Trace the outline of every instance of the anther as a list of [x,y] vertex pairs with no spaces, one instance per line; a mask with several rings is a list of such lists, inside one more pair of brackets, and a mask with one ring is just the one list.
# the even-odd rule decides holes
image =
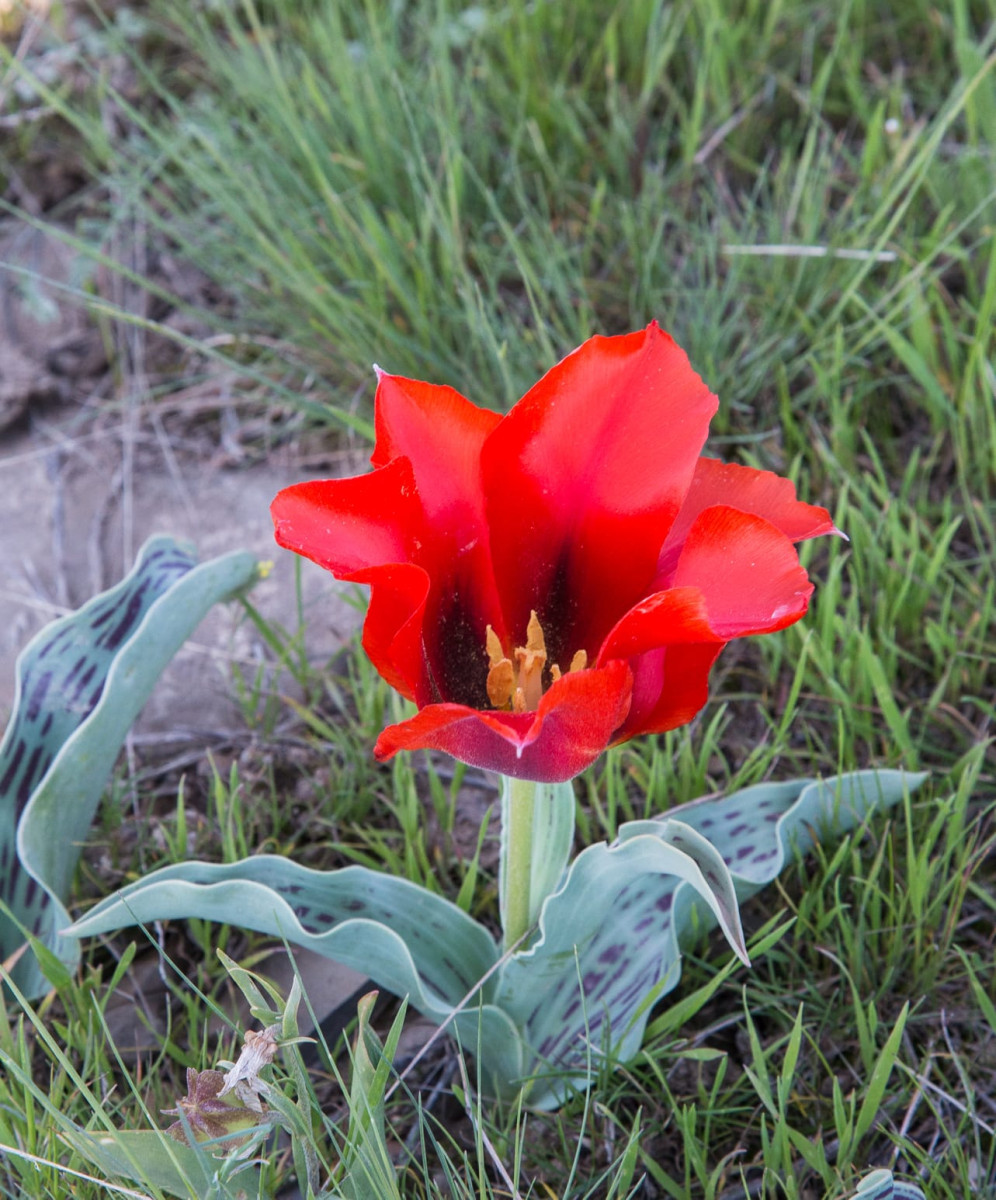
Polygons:
[[[494,707],[520,713],[534,711],[538,708],[544,689],[543,673],[547,664],[547,652],[543,630],[535,611],[531,611],[527,631],[526,646],[514,649],[514,661],[506,655],[500,640],[489,624],[486,630],[486,647],[489,663],[486,687],[489,700]],[[573,655],[568,672],[584,670],[587,664],[587,652],[581,648]],[[549,666],[550,680],[555,683],[563,674],[557,663]]]

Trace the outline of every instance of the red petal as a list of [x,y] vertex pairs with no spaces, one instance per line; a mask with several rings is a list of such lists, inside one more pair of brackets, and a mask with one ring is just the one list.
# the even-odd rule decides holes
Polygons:
[[544,694],[536,713],[516,714],[472,709],[461,705],[441,704],[427,706],[411,719],[383,730],[375,747],[375,755],[382,761],[401,750],[438,749],[472,765],[513,777],[545,782],[560,782],[571,778],[591,764],[605,750],[629,709],[632,677],[627,664],[615,661],[602,668],[575,672],[562,677]]
[[618,617],[647,592],[654,575],[661,546],[686,493],[717,402],[690,365],[683,351],[654,322],[644,331],[620,337],[593,337],[546,374],[509,413],[486,441],[482,457],[493,558],[504,610],[513,638],[523,636],[531,608],[537,609],[553,660],[568,659],[581,647],[592,653]]
[[720,636],[712,627],[704,596],[700,588],[691,586],[657,592],[636,605],[618,622],[604,642],[597,659],[600,663],[616,658],[628,659],[670,645],[683,644],[722,643],[729,639]]
[[481,452],[485,439],[501,420],[498,414],[475,406],[454,389],[381,373],[375,400],[377,441],[371,461],[377,466],[403,457],[411,463],[415,486],[426,519],[413,559],[429,573],[430,592],[426,602],[424,627],[426,646],[440,696],[468,703],[485,702],[486,657],[484,649],[487,624],[491,624],[501,639],[507,636],[494,579],[481,478]]
[[795,622],[805,613],[812,587],[787,536],[763,519],[731,508],[714,505],[700,514],[690,530],[674,575],[675,587],[654,594],[633,608],[617,623],[600,650],[598,662],[619,658],[629,659],[634,674],[633,701],[629,717],[620,731],[619,741],[639,733],[658,732],[687,723],[708,700],[708,672],[726,642],[736,637],[775,631]]
[[356,573],[351,578],[352,582],[371,584],[371,595],[363,630],[363,647],[371,661],[385,680],[407,698],[421,704],[430,703],[435,696],[423,647],[424,613],[430,585],[428,576],[422,568],[411,564],[391,564]]
[[704,457],[699,459],[687,496],[664,544],[658,574],[658,586],[666,586],[691,526],[702,511],[714,505],[725,505],[763,518],[779,529],[794,543],[821,535],[839,533],[826,509],[799,501],[792,481],[770,472]]
[[790,539],[767,520],[727,506],[712,506],[700,514],[691,527],[678,561],[673,580],[674,588],[698,587],[703,595],[711,629],[722,640],[779,630],[797,621],[805,614],[813,588]]
[[363,644],[372,662],[387,681],[406,696],[425,704],[434,697],[422,648],[423,619],[429,588],[429,577],[423,569],[408,562],[423,538],[423,518],[408,459],[400,458],[366,475],[342,480],[315,480],[281,490],[271,505],[277,543],[306,556],[344,580],[373,585],[370,604],[364,627]]
[[634,673],[633,701],[629,716],[614,740],[618,742],[640,734],[658,733],[688,724],[708,700],[708,674],[725,643],[698,645],[675,645],[643,655],[631,663]]
[[480,494],[480,455],[485,438],[501,422],[499,414],[475,405],[450,386],[435,385],[379,372],[375,406],[376,445],[370,461],[377,468],[398,457],[407,457],[411,462],[426,512],[434,519],[449,508],[454,500],[461,503]]
[[429,569],[434,586],[451,588],[447,577],[459,576],[464,586],[472,582],[484,619],[480,635],[489,621],[500,634],[501,615],[495,594],[481,477],[481,453],[487,435],[500,423],[499,414],[475,406],[454,389],[381,373],[375,398],[376,444],[371,462],[377,467],[402,457],[410,461],[414,482],[425,517],[425,536],[419,548],[419,560]]
[[411,467],[403,458],[363,476],[340,480],[312,480],[280,491],[270,506],[279,545],[302,554],[344,579],[365,568],[409,560],[411,545],[420,538],[423,524],[422,510],[415,491]]
[[805,613],[813,588],[792,544],[784,534],[762,519],[729,507],[714,506],[702,512],[690,530],[676,568],[673,587],[653,594],[630,610],[615,626],[599,651],[598,663],[616,658],[632,658],[666,646],[704,644],[722,644],[737,637],[772,632],[795,622]]

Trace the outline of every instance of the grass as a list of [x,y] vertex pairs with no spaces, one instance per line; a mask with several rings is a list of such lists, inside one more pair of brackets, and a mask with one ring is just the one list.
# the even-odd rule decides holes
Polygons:
[[[827,504],[850,540],[806,547],[805,560],[818,585],[808,619],[779,635],[727,650],[714,675],[714,700],[692,728],[619,748],[578,784],[581,841],[612,836],[620,822],[760,780],[886,764],[931,771],[931,783],[903,810],[819,851],[744,909],[750,936],[769,944],[750,972],[731,968],[714,940],[686,959],[682,988],[655,1017],[637,1062],[602,1071],[592,1092],[545,1116],[479,1104],[449,1050],[440,1090],[424,1066],[387,1103],[407,1196],[525,1197],[847,1197],[871,1166],[892,1166],[932,1198],[996,1197],[993,670],[996,653],[996,201],[993,184],[996,25],[986,4],[754,2],[456,5],[447,0],[193,5],[164,6],[137,45],[109,26],[98,44],[128,54],[142,84],[110,123],[99,55],[81,56],[91,82],[81,95],[36,81],[93,174],[76,223],[78,241],[106,263],[131,229],[199,266],[225,301],[197,316],[225,336],[188,363],[223,355],[264,404],[291,406],[327,440],[369,432],[373,358],[388,369],[446,383],[504,409],[550,364],[592,332],[622,332],[659,317],[721,398],[714,452],[793,476],[806,500]],[[181,858],[192,836],[196,854],[226,861],[261,845],[315,864],[362,862],[418,880],[487,918],[497,902],[488,842],[461,844],[457,827],[463,774],[407,761],[377,769],[368,748],[397,704],[353,647],[327,674],[307,660],[307,628],[288,634],[253,616],[308,702],[291,705],[264,675],[235,680],[255,746],[237,769],[187,783],[173,813],[119,813],[98,835],[122,874]],[[84,968],[37,1008],[11,1006],[0,1033],[1,1191],[30,1197],[106,1195],[59,1138],[66,1121],[137,1128],[174,1100],[183,1070],[233,1056],[234,1031],[207,1022],[232,989],[214,948],[251,964],[260,946],[241,932],[207,925],[167,932],[172,1022],[152,1058],[117,1060],[101,1020],[113,981],[133,969],[125,941],[90,948]],[[297,1139],[331,1165],[346,1116],[337,1091],[289,1066],[277,1075],[279,1089],[313,1118]],[[280,1146],[269,1154],[267,1189],[295,1174],[295,1154]],[[99,868],[83,866],[79,899],[108,889]],[[149,321],[89,297],[104,317],[148,329]],[[172,302],[162,280],[150,280],[161,306]],[[287,803],[306,776],[305,800]]]

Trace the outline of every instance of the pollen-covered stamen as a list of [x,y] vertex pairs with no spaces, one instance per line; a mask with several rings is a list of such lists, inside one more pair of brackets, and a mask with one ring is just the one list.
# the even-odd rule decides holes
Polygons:
[[530,619],[527,628],[527,641],[525,647],[520,647],[515,650],[515,657],[518,668],[517,675],[517,686],[513,699],[513,709],[518,712],[533,711],[538,707],[543,691],[542,673],[546,664],[547,656],[543,631],[535,611],[531,611]]
[[[489,669],[486,686],[489,699],[494,707],[520,713],[537,710],[544,690],[543,673],[546,667],[547,657],[544,634],[536,613],[532,610],[527,628],[526,646],[514,649],[514,662],[506,656],[500,641],[491,626],[487,626],[486,645],[489,661]],[[587,663],[587,653],[580,649],[573,656],[568,672],[583,670]],[[558,664],[552,664],[549,669],[551,681],[555,682],[562,676]]]
[[[573,656],[567,673],[570,673],[585,669],[587,665],[587,652],[583,649],[576,651]],[[550,669],[552,678],[555,681],[561,678],[562,672],[557,664],[552,664]]]
[[486,633],[486,646],[489,659],[489,670],[486,683],[486,688],[489,700],[495,708],[505,708],[510,705],[515,689],[515,671],[512,663],[505,655],[499,639],[489,623]]

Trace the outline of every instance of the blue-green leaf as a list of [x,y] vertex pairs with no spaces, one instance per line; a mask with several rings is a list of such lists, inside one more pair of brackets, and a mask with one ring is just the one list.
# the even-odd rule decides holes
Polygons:
[[[223,1159],[227,1139],[192,1146],[173,1140],[164,1132],[156,1130],[98,1132],[81,1130],[62,1133],[63,1137],[81,1157],[112,1178],[124,1178],[145,1187],[154,1187],[185,1199],[194,1196],[213,1196],[220,1200],[237,1200],[249,1190],[254,1194],[258,1189],[259,1168],[256,1163],[241,1156],[238,1160]],[[272,1127],[267,1125],[262,1134],[268,1135]]]
[[876,807],[890,805],[925,777],[887,771],[753,787],[723,799],[692,803],[665,818],[623,825],[616,844],[589,847],[571,864],[559,889],[547,897],[540,912],[538,938],[531,948],[501,962],[492,935],[453,904],[408,882],[358,867],[323,873],[263,854],[233,865],[180,864],[161,870],[105,899],[70,931],[79,937],[144,921],[195,916],[269,932],[360,969],[435,1020],[448,1022],[464,1047],[479,1059],[485,1087],[494,1094],[513,1094],[526,1078],[533,1079],[527,1099],[540,1108],[559,1103],[571,1081],[584,1087],[589,1063],[605,1046],[623,1060],[639,1049],[649,1012],[649,998],[663,995],[679,981],[681,942],[711,923],[718,923],[740,955],[745,955],[736,902],[774,878],[790,853],[804,853],[821,828],[843,830],[854,826]]
[[511,1019],[491,1003],[498,950],[489,932],[455,905],[411,882],[357,866],[326,872],[308,869],[280,856],[260,855],[232,864],[182,863],[157,871],[105,898],[69,930],[75,938],[160,919],[196,917],[258,930],[306,947],[365,973],[380,986],[409,999],[413,1006],[440,1023],[447,1020],[467,1048],[475,1052],[480,1042],[492,1048],[486,1070],[491,1088],[501,1087],[500,1080],[521,1077],[526,1055]]
[[[0,915],[0,956],[5,958],[25,941],[19,925],[58,951],[66,964],[74,965],[79,950],[73,940],[55,937],[69,922],[63,906],[80,851],[108,777],[127,732],[148,697],[159,674],[212,605],[250,584],[256,568],[251,555],[237,552],[198,566],[190,548],[161,536],[146,542],[131,573],[117,586],[91,600],[80,610],[48,625],[29,644],[18,658],[14,710],[0,748],[0,897],[11,915]],[[38,995],[47,985],[33,956],[25,954],[17,964],[13,976],[27,995]]]
[[677,819],[660,821],[639,823],[647,828],[633,834],[624,827],[616,844],[590,846],[573,861],[562,888],[545,902],[540,917],[538,942],[503,965],[496,1003],[511,1014],[536,1058],[536,1070],[554,1072],[550,1079],[534,1083],[528,1101],[545,1107],[562,1099],[571,1071],[585,1071],[588,1059],[607,1043],[624,1060],[639,1049],[646,1018],[635,1020],[648,995],[672,972],[676,984],[678,955],[673,907],[676,895],[692,894],[700,897],[742,959],[746,955],[733,881],[721,856],[705,838]]
[[672,811],[714,843],[730,867],[740,901],[753,895],[777,877],[791,857],[798,858],[809,852],[822,832],[834,836],[858,826],[869,814],[895,805],[905,793],[917,790],[927,778],[927,774],[892,770],[864,770],[820,780],[799,779],[787,782],[755,785],[724,798],[696,801]]
[[[571,1079],[584,1083],[589,1062],[606,1047],[623,1062],[640,1047],[649,1014],[647,996],[661,997],[677,985],[680,977],[680,946],[696,931],[718,922],[735,949],[742,953],[736,899],[750,896],[778,875],[790,854],[805,854],[822,828],[841,832],[859,823],[872,809],[893,804],[926,777],[897,771],[865,771],[822,781],[805,780],[758,785],[724,798],[698,801],[674,810],[667,817],[625,824],[614,846],[592,846],[574,860],[562,889],[548,900],[541,913],[539,942],[504,965],[496,1003],[512,1014],[535,1058],[529,1103],[543,1108],[560,1103]],[[698,864],[700,875],[690,873],[685,857]]]
[[854,1194],[854,1200],[927,1200],[921,1189],[914,1185],[895,1181],[891,1171],[885,1168],[874,1170],[859,1183]]
[[358,866],[325,872],[307,868],[278,855],[260,855],[231,864],[180,863],[157,871],[107,897],[70,929],[78,937],[158,919],[198,917],[237,925],[287,939],[366,973],[377,983],[400,995],[408,994],[420,1010],[440,1020],[475,987],[497,960],[497,949],[489,932],[455,905],[409,881]]

